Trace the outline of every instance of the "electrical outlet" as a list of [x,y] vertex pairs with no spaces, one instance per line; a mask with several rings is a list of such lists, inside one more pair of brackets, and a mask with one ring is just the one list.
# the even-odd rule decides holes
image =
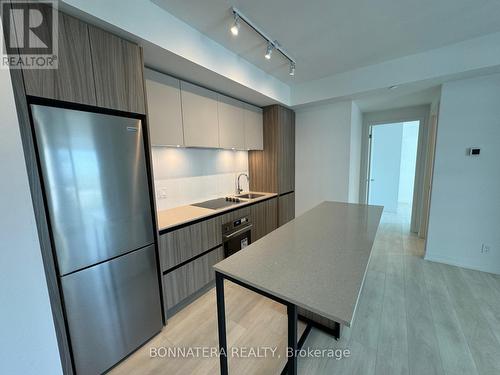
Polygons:
[[482,245],[481,252],[481,253],[485,254],[489,253],[491,249],[490,245],[488,245],[483,243]]
[[167,189],[165,188],[158,188],[156,194],[158,199],[166,199],[167,197]]

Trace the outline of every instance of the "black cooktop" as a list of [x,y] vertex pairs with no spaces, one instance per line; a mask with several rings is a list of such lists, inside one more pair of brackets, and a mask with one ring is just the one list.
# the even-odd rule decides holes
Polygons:
[[214,199],[198,203],[192,204],[190,205],[209,209],[213,209],[215,210],[220,209],[234,205],[239,203],[239,199],[238,201],[229,201],[225,198],[216,198],[218,199]]

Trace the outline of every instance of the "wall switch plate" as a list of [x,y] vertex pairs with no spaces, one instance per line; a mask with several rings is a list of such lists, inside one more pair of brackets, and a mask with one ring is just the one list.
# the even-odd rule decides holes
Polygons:
[[470,156],[479,156],[481,151],[482,150],[478,147],[471,147],[467,149],[467,154]]
[[482,244],[481,253],[485,254],[490,252],[491,248],[490,245],[484,244]]
[[167,189],[165,188],[159,188],[156,193],[157,199],[166,199],[167,197]]

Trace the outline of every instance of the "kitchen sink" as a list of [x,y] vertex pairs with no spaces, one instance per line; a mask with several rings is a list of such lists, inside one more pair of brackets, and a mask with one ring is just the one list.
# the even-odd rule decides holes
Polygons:
[[236,196],[237,198],[248,199],[253,199],[258,198],[264,196],[264,194],[247,193],[245,194],[241,194]]

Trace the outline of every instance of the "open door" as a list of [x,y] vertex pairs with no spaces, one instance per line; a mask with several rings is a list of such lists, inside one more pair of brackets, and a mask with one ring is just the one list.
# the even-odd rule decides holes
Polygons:
[[383,211],[406,216],[409,221],[412,206],[416,168],[416,160],[418,141],[419,121],[392,123],[374,125],[370,126],[370,134],[368,192],[367,196],[369,204],[385,206]]

